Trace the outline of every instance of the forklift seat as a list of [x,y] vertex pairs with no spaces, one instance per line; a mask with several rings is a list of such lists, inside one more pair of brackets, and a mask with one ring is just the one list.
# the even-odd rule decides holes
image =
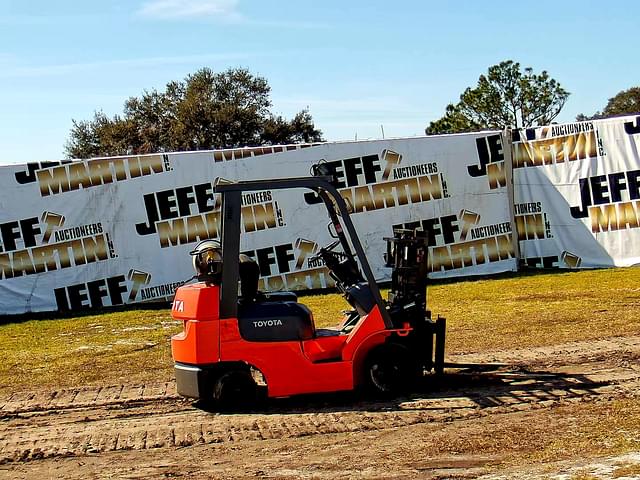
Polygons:
[[250,303],[256,300],[258,293],[258,283],[260,271],[257,262],[250,257],[242,253],[239,258],[239,269],[240,291],[242,303]]
[[271,302],[278,301],[297,302],[297,295],[292,292],[277,292],[263,293],[258,290],[258,283],[260,274],[260,270],[256,261],[247,255],[241,254],[239,260],[240,296],[240,303],[247,304],[254,302]]

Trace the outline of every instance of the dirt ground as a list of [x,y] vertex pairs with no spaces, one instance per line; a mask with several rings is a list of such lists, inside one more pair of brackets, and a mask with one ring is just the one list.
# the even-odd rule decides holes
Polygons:
[[[204,411],[176,395],[174,383],[117,385],[19,393],[0,400],[0,478],[22,479],[149,478],[424,478],[553,478],[580,479],[603,478],[640,478],[640,456],[634,452],[600,458],[568,446],[558,460],[540,454],[554,437],[608,420],[606,409],[616,401],[636,401],[640,391],[640,337],[633,336],[531,349],[450,356],[447,361],[478,365],[451,369],[440,379],[429,376],[416,394],[387,401],[373,401],[351,394],[307,397],[269,401],[248,414],[222,414]],[[640,442],[640,431],[629,431],[630,440]]]

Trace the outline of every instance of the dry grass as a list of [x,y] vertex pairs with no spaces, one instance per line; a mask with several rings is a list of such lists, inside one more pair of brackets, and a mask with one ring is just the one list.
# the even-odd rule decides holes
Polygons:
[[151,379],[156,380],[169,379],[172,373],[172,364],[169,340],[171,335],[181,330],[181,324],[172,320],[168,310],[131,310],[65,319],[36,320],[0,326],[0,392],[35,389],[42,387],[113,383]]
[[540,443],[540,449],[531,453],[530,460],[537,462],[545,462],[573,458],[579,453],[584,458],[615,455],[640,450],[640,398],[627,398],[613,401],[567,407],[563,407],[553,414],[559,417],[563,415],[562,428],[554,429],[553,435],[549,435],[546,441]]
[[429,291],[429,304],[434,313],[447,317],[449,333],[447,339],[448,350],[456,352],[549,345],[571,341],[588,340],[614,336],[640,334],[640,268],[627,268],[537,275],[506,279],[464,282],[434,286]]
[[[526,275],[514,278],[492,279],[435,284],[428,289],[429,306],[433,313],[446,317],[448,326],[447,349],[453,352],[464,352],[548,345],[614,336],[640,334],[640,268],[626,268],[575,272]],[[335,325],[336,312],[348,306],[338,294],[313,297],[305,297],[301,300],[310,306],[317,323],[322,326]]]
[[[447,348],[452,353],[555,344],[573,340],[587,340],[611,336],[640,334],[640,268],[621,269],[519,276],[514,278],[453,282],[433,285],[429,290],[430,309],[448,318]],[[0,326],[0,393],[20,389],[84,384],[169,379],[172,374],[169,340],[171,335],[181,330],[180,324],[172,320],[168,310],[134,310],[63,319],[34,320]],[[319,326],[335,325],[348,305],[339,294],[301,297],[301,301],[309,305]]]
[[614,471],[612,475],[613,478],[629,477],[634,478],[640,478],[640,464],[636,463],[626,465],[617,467]]
[[600,480],[600,477],[595,476],[586,472],[580,472],[573,474],[570,478],[570,480]]

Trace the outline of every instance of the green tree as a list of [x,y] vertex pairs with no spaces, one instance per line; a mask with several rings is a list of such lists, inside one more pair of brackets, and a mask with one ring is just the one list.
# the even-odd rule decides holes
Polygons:
[[549,124],[559,114],[569,95],[556,80],[552,79],[546,71],[536,74],[530,67],[522,70],[519,63],[508,60],[496,65],[489,67],[487,75],[481,75],[475,88],[468,87],[461,95],[458,104],[448,104],[444,117],[430,123],[425,130],[427,134],[458,133],[486,129],[518,128]]
[[72,128],[65,148],[67,156],[73,158],[82,158],[167,151],[194,150],[262,145],[266,144],[312,142],[322,141],[321,131],[316,128],[309,112],[305,109],[296,114],[291,121],[271,113],[270,88],[265,78],[253,75],[246,69],[230,69],[218,74],[208,68],[202,68],[181,81],[168,82],[164,91],[144,91],[141,96],[129,98],[125,103],[123,114],[110,118],[101,111],[96,111],[92,120],[72,121]]
[[579,114],[576,118],[577,121],[582,121],[615,116],[636,114],[640,113],[640,87],[632,87],[628,89],[621,91],[613,97],[609,99],[607,104],[602,112],[597,112],[591,116],[587,116],[583,114]]

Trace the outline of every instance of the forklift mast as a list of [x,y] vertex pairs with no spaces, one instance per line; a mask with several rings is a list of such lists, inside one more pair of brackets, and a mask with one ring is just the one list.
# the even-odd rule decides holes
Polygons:
[[387,267],[392,268],[392,281],[388,299],[391,306],[405,306],[411,303],[415,303],[417,308],[426,313],[430,317],[427,305],[428,261],[428,238],[425,232],[417,230],[394,229],[394,237],[384,239],[387,243],[387,251],[384,257]]

